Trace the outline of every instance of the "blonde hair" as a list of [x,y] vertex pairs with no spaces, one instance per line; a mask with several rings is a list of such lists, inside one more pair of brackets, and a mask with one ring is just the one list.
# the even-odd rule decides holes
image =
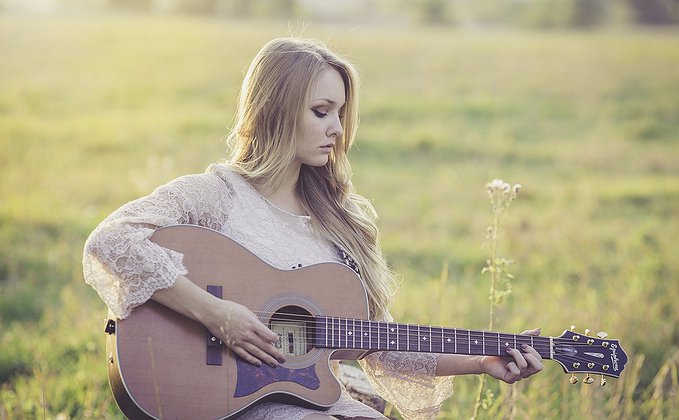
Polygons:
[[340,74],[344,83],[346,101],[341,119],[343,134],[338,138],[326,165],[319,167],[302,165],[297,186],[297,192],[316,232],[350,255],[356,263],[368,294],[371,318],[380,319],[389,318],[388,309],[394,297],[395,281],[380,249],[375,210],[368,200],[355,193],[351,181],[351,166],[348,159],[348,152],[353,143],[358,124],[358,77],[354,66],[346,60],[336,55],[320,42],[293,38],[278,38],[267,43],[255,57],[245,76],[239,98],[235,124],[228,138],[231,154],[228,162],[231,168],[256,184],[271,188],[279,187],[285,169],[295,159],[297,131],[311,94],[311,87],[324,69],[332,68]]

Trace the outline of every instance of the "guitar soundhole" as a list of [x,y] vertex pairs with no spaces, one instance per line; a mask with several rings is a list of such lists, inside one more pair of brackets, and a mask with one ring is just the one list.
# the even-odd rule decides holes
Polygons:
[[293,356],[298,357],[306,354],[313,348],[312,344],[315,338],[314,327],[314,318],[309,312],[302,308],[295,306],[287,306],[280,309],[273,314],[269,322],[269,328],[280,337],[275,346],[287,356]]

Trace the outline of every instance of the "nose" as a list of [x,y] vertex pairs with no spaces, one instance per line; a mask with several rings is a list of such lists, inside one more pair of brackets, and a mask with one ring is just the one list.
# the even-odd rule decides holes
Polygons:
[[343,133],[343,129],[341,121],[338,114],[332,121],[332,125],[328,128],[327,133],[328,137],[334,137],[336,138],[341,137],[342,133]]

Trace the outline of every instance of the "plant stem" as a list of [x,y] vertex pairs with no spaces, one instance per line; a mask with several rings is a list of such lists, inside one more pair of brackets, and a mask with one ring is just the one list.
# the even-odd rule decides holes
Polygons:
[[[494,323],[496,282],[498,270],[496,265],[497,257],[497,247],[499,223],[499,215],[497,211],[494,211],[494,216],[490,241],[491,260],[488,266],[490,270],[491,280],[489,295],[490,304],[489,307],[489,318],[488,331],[492,331]],[[472,416],[473,420],[477,419],[483,395],[483,391],[485,386],[486,375],[482,374],[479,378],[479,385],[477,391],[476,399]]]

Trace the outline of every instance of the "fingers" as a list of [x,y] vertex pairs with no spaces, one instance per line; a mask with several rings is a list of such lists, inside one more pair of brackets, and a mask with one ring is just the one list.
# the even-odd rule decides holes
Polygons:
[[261,366],[262,362],[274,367],[278,366],[281,363],[285,362],[285,357],[275,346],[273,342],[264,340],[257,336],[246,336],[239,340],[235,339],[228,340],[227,345],[237,354],[248,362],[257,366]]
[[242,348],[248,353],[250,357],[254,358],[256,361],[254,364],[258,366],[262,366],[262,362],[274,367],[278,366],[279,364],[278,360],[269,353],[262,349],[267,349],[271,352],[272,347],[275,351],[275,347],[270,343],[261,347],[254,345],[250,343],[246,343]]
[[507,368],[510,372],[513,375],[517,378],[520,378],[521,374],[521,372],[516,363],[514,362],[509,362],[506,366]]
[[541,361],[542,359],[538,352],[530,346],[524,344],[521,352],[517,349],[506,349],[507,354],[513,358],[506,366],[508,373],[505,379],[508,383],[512,383],[524,378],[526,378],[542,370],[543,366]]
[[541,328],[535,328],[537,329],[527,330],[522,332],[521,335],[528,335],[539,336],[541,332]]
[[527,371],[529,373],[526,377],[541,371],[543,367],[539,353],[537,357],[532,353],[524,353],[524,357],[529,366]]
[[285,355],[274,345],[279,339],[278,335],[265,326],[253,312],[241,305],[231,303],[224,319],[218,329],[221,333],[222,341],[240,357],[252,365],[261,366],[263,362],[274,367],[285,361]]

